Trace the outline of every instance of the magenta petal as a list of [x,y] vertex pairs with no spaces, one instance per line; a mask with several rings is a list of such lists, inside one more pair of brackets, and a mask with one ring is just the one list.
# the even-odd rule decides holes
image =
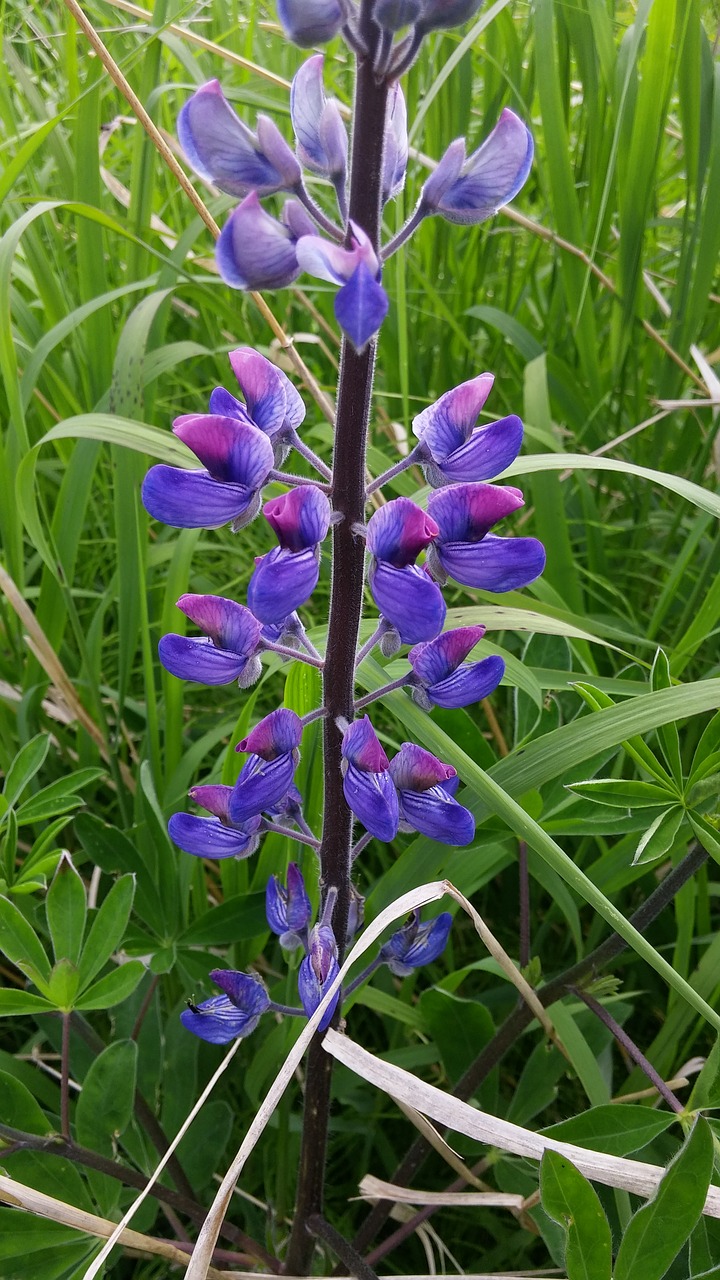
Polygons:
[[449,676],[465,659],[485,633],[485,626],[477,625],[447,631],[428,643],[418,645],[409,652],[408,659],[416,675],[423,685],[433,685]]
[[378,839],[386,842],[392,840],[397,833],[399,818],[399,810],[397,793],[388,772],[369,772],[350,764],[342,781],[345,798],[354,815],[360,820],[368,831]]
[[190,471],[158,464],[149,470],[142,485],[142,501],[150,515],[168,525],[179,528],[217,528],[245,514],[252,505],[255,493],[244,485],[228,483],[213,479],[207,471]]
[[375,511],[368,522],[366,543],[368,551],[378,559],[397,567],[411,564],[440,532],[438,525],[423,509],[407,498],[399,498],[390,501]]
[[491,655],[487,658],[474,664],[462,664],[454,673],[443,680],[426,687],[426,693],[434,704],[444,708],[454,708],[468,706],[489,696],[499,686],[505,671],[505,663],[498,655]]
[[243,858],[253,853],[257,846],[257,835],[224,825],[217,817],[206,818],[179,813],[171,817],[168,826],[168,831],[171,839],[183,851],[198,857],[218,859],[233,857]]
[[281,547],[296,553],[315,546],[327,536],[331,514],[330,502],[324,492],[315,486],[300,485],[292,490],[266,503],[263,508],[263,513],[276,534]]
[[296,765],[294,753],[289,752],[271,760],[266,760],[256,755],[251,755],[246,762],[233,789],[229,804],[229,814],[232,823],[242,823],[270,808],[282,799],[292,782]]
[[221,278],[232,287],[243,290],[257,290],[283,288],[290,284],[300,272],[293,235],[287,227],[264,211],[260,205],[255,192],[251,192],[229,217],[222,230],[216,245],[216,259]]
[[182,108],[178,120],[178,135],[185,154],[197,173],[231,195],[242,197],[252,190],[267,195],[285,186],[284,177],[259,148],[257,140],[224,97],[219,81],[213,80],[201,87]]
[[305,416],[305,405],[297,390],[284,372],[254,349],[247,347],[242,347],[229,352],[229,360],[245,399],[250,416],[255,425],[271,437],[280,429],[295,429],[301,424]]
[[374,730],[368,715],[352,722],[345,731],[342,742],[342,757],[361,770],[372,772],[382,772],[387,770],[389,766],[388,758]]
[[416,830],[434,840],[453,846],[465,846],[472,842],[475,832],[475,821],[471,812],[456,802],[441,785],[421,792],[411,791],[399,792],[401,817]]
[[370,588],[376,604],[382,615],[390,621],[397,630],[403,643],[414,644],[434,638],[442,629],[446,614],[446,606],[440,589],[423,570],[415,566],[396,568],[383,561],[378,561],[370,569]]
[[[230,786],[219,784],[202,784],[190,788],[189,797],[197,804],[225,822],[229,821],[228,809],[229,799],[232,790]],[[247,830],[251,829],[249,824]]]
[[266,624],[279,622],[290,612],[302,606],[309,598],[317,584],[319,573],[319,558],[314,547],[297,553],[278,547],[256,561],[256,565],[248,586],[247,597],[250,608],[256,617]]
[[262,628],[248,608],[221,596],[192,594],[187,593],[178,600],[177,607],[221,648],[234,654],[248,656],[254,652],[260,640]]
[[515,460],[522,444],[523,432],[523,422],[515,414],[476,429],[465,443],[437,464],[445,482],[457,482],[482,481],[498,475]]
[[502,538],[489,534],[478,543],[455,542],[444,544],[438,548],[438,557],[445,572],[461,584],[494,592],[504,592],[524,587],[541,575],[545,566],[545,551],[542,543],[533,538]]
[[391,762],[389,768],[390,775],[398,790],[413,790],[422,791],[455,777],[457,772],[454,767],[441,761],[431,753],[414,743],[405,742]]
[[193,639],[174,634],[162,636],[158,646],[158,652],[161,663],[171,674],[181,679],[212,686],[228,684],[239,677],[247,664],[247,657],[217,648],[209,638]]
[[343,332],[352,344],[356,351],[360,352],[381,327],[389,308],[388,298],[382,286],[365,263],[360,262],[345,285],[337,293],[334,305],[335,316]]
[[511,486],[496,486],[480,483],[472,484],[468,483],[439,490],[431,495],[428,502],[428,511],[439,526],[438,547],[447,542],[475,542],[483,538],[493,525],[522,506],[523,498],[521,491]]
[[491,373],[483,373],[449,390],[413,420],[413,433],[426,443],[433,457],[439,461],[463,444],[475,427],[480,413],[493,387],[494,377]]
[[285,708],[278,708],[258,722],[246,737],[238,745],[236,750],[249,752],[270,760],[278,756],[292,751],[300,745],[303,727],[300,717],[292,710]]
[[189,414],[180,417],[173,422],[173,433],[191,449],[215,479],[230,483],[246,485],[252,491],[264,484],[274,464],[274,454],[268,437],[257,427],[229,418],[206,414]]

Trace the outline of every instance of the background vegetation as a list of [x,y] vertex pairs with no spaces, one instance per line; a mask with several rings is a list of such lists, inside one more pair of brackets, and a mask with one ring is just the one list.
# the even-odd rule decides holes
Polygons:
[[[472,899],[508,953],[519,958],[518,841],[530,846],[532,982],[567,968],[609,933],[603,896],[626,918],[698,839],[712,855],[653,927],[643,955],[627,950],[598,994],[665,1079],[691,1076],[714,1043],[718,986],[718,836],[720,555],[717,434],[720,316],[715,275],[720,234],[720,78],[714,58],[719,13],[702,0],[495,0],[469,28],[433,36],[406,81],[413,157],[396,225],[412,207],[430,159],[461,133],[476,146],[508,104],[533,125],[538,160],[516,207],[477,229],[428,220],[386,271],[392,310],[381,341],[371,466],[377,473],[396,457],[416,412],[448,388],[487,368],[497,374],[491,414],[522,413],[529,459],[513,465],[527,495],[526,528],[547,543],[548,572],[526,592],[501,599],[459,593],[451,620],[486,622],[485,651],[505,654],[509,673],[491,706],[423,716],[403,694],[393,694],[379,723],[393,748],[408,734],[458,765],[479,821],[475,845],[450,851],[421,838],[368,848],[360,861],[369,917],[419,882],[446,875]],[[183,624],[174,602],[186,590],[239,597],[270,535],[259,523],[238,534],[166,530],[149,521],[138,499],[147,458],[167,455],[171,419],[205,405],[212,386],[228,383],[227,350],[247,342],[292,368],[253,300],[229,291],[214,273],[210,237],[63,5],[4,5],[0,275],[2,638],[0,646],[0,761],[6,777],[3,803],[2,1013],[0,1123],[41,1137],[61,1130],[60,1009],[72,1008],[70,1115],[74,1139],[132,1176],[150,1172],[218,1063],[220,1052],[184,1033],[177,1018],[186,998],[204,999],[217,957],[262,971],[276,999],[293,1004],[293,981],[264,926],[263,885],[298,850],[273,836],[251,862],[211,866],[176,852],[164,827],[194,781],[235,777],[237,737],[280,698],[302,713],[318,701],[312,672],[272,660],[253,691],[197,689],[166,676],[155,659],[158,636]],[[158,1],[151,14],[126,0],[91,1],[84,8],[152,117],[172,140],[177,110],[194,87],[215,76],[247,120],[264,109],[289,133],[288,84],[303,56],[281,38],[270,3]],[[444,959],[401,983],[384,970],[356,996],[347,1024],[354,1040],[449,1090],[515,1004],[516,993],[460,915]],[[569,1061],[534,1026],[491,1071],[475,1097],[482,1108],[537,1130],[648,1086],[580,998],[568,995],[550,1011]],[[564,1232],[539,1206],[518,1218],[501,1209],[445,1209],[382,1263],[388,1272],[528,1270],[561,1264]],[[179,1149],[186,1198],[205,1206],[299,1029],[267,1018],[240,1052]],[[367,1210],[353,1199],[362,1173],[389,1178],[415,1132],[387,1097],[345,1068],[337,1068],[327,1214],[350,1237]],[[291,1087],[245,1172],[232,1220],[272,1253],[282,1249],[293,1199],[299,1137],[299,1088]],[[0,1208],[0,1274],[8,1280],[79,1280],[99,1246],[89,1235]],[[102,1217],[118,1219],[137,1191],[78,1161],[24,1147],[5,1133],[7,1175]],[[332,395],[338,350],[328,289],[304,279],[266,300],[321,386]],[[711,1221],[670,1266],[678,1280],[720,1265],[720,1231]],[[482,1167],[488,1185],[529,1195],[538,1183],[537,1164],[503,1156]],[[134,1225],[168,1239],[195,1237],[192,1219],[149,1199]],[[321,807],[315,726],[306,731],[300,781],[311,823]],[[334,93],[349,104],[352,69],[339,41],[325,59]],[[117,1252],[111,1274],[149,1280],[170,1265]],[[665,1164],[683,1139],[679,1126],[659,1128],[641,1158]],[[603,1189],[601,1199],[618,1243],[636,1200]],[[331,430],[309,396],[308,442],[327,457]],[[328,566],[306,615],[321,642]],[[435,1154],[419,1181],[443,1189],[455,1176]],[[65,848],[83,883],[66,866],[53,900],[45,893]],[[220,223],[232,201],[201,192]],[[614,778],[600,798],[581,785],[594,777]],[[473,1141],[457,1140],[470,1165],[484,1154]],[[394,493],[414,493],[422,479],[402,475]],[[363,671],[369,689],[384,679],[372,662]],[[703,1101],[720,1104],[706,1070]],[[663,785],[652,804],[637,782]],[[679,983],[656,971],[669,960]]]

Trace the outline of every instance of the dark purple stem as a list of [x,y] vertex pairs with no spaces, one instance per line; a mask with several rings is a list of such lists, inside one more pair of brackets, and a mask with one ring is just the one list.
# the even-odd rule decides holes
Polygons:
[[617,1022],[605,1007],[589,993],[577,987],[569,988],[595,1015],[611,1032],[617,1042],[647,1077],[673,1111],[679,1114],[684,1111],[684,1107],[649,1061],[623,1028]]
[[[333,563],[327,651],[323,676],[323,702],[328,711],[324,723],[324,794],[323,837],[320,852],[322,892],[338,891],[333,924],[342,961],[350,898],[352,815],[344,798],[341,769],[341,734],[336,721],[352,721],[354,712],[354,666],[364,587],[364,541],[353,529],[365,523],[365,458],[376,350],[375,339],[359,353],[343,339],[339,375],[331,499],[334,511],[342,517],[332,528]],[[350,178],[349,217],[365,231],[374,247],[378,250],[381,219],[382,166],[388,85],[376,83],[372,65],[379,31],[372,19],[372,0],[362,0],[358,24],[359,40],[368,51],[358,56],[355,92],[353,142]],[[315,1037],[308,1054],[303,1129],[295,1213],[285,1266],[290,1275],[308,1274],[315,1244],[307,1226],[311,1217],[322,1215],[332,1060],[321,1048],[320,1037]],[[352,237],[348,226],[347,244]]]

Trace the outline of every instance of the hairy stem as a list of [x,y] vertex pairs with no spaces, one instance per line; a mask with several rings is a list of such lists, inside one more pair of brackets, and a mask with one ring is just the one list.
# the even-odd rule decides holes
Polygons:
[[685,1108],[636,1044],[605,1007],[588,992],[579,987],[571,987],[572,991],[595,1015],[611,1032],[617,1043],[621,1046],[636,1065],[638,1065],[672,1110],[681,1115]]
[[[516,1042],[535,1016],[527,1003],[523,1002],[515,1007],[455,1086],[452,1095],[467,1101]],[[707,860],[707,852],[697,843],[647,899],[630,917],[630,923],[640,932],[646,930],[672,900],[678,891]],[[617,934],[613,934],[581,960],[537,990],[536,995],[545,1009],[564,995],[568,989],[590,974],[599,971],[623,952],[629,944]],[[380,1201],[372,1208],[353,1241],[356,1250],[364,1250],[371,1243],[389,1215],[392,1205],[386,1201]],[[430,1149],[424,1139],[418,1138],[412,1144],[391,1178],[394,1183],[407,1185],[417,1172]]]
[[314,1235],[324,1240],[357,1280],[379,1280],[373,1270],[334,1227],[325,1219],[320,1214],[310,1216],[308,1223],[308,1230]]
[[[324,724],[324,763],[325,789],[322,842],[320,852],[322,893],[337,890],[333,925],[341,956],[345,941],[350,897],[352,817],[343,794],[341,767],[341,733],[336,720],[352,721],[354,708],[354,666],[364,584],[364,541],[353,528],[365,525],[365,456],[376,348],[373,340],[359,353],[344,339],[341,352],[333,464],[332,505],[341,518],[333,527],[333,562],[327,652],[323,677],[323,702],[328,711]],[[380,239],[382,168],[387,85],[375,83],[373,60],[378,31],[372,19],[372,0],[362,0],[359,18],[359,36],[368,53],[358,56],[355,96],[353,142],[350,182],[349,217],[365,231],[376,250]],[[302,1139],[295,1214],[285,1266],[290,1274],[301,1275],[309,1271],[314,1245],[308,1226],[309,1217],[322,1214],[324,1178],[330,1103],[331,1061],[316,1039],[309,1050]]]

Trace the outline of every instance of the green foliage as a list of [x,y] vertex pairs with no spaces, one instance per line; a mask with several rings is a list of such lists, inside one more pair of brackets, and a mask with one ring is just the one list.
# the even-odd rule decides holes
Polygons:
[[[468,28],[434,34],[406,80],[413,147],[406,191],[386,217],[390,234],[413,207],[430,158],[463,132],[474,149],[508,105],[531,121],[537,150],[533,175],[512,209],[481,227],[452,227],[433,217],[384,271],[392,306],[379,351],[371,471],[393,464],[417,413],[444,391],[487,368],[497,375],[486,418],[523,413],[527,449],[502,479],[525,485],[529,532],[546,540],[549,571],[524,594],[448,593],[448,626],[486,625],[477,655],[502,654],[507,676],[489,706],[425,714],[399,690],[372,710],[390,749],[409,736],[456,767],[479,826],[473,846],[454,850],[402,834],[390,849],[372,842],[357,865],[369,917],[418,882],[446,876],[470,897],[509,955],[518,960],[517,848],[529,845],[532,983],[541,987],[616,930],[630,943],[600,997],[667,1080],[704,1059],[694,1085],[674,1085],[690,1116],[719,1108],[717,907],[720,852],[720,556],[717,425],[720,73],[712,58],[717,16],[707,0],[542,0],[484,6]],[[251,301],[224,288],[212,268],[210,239],[63,7],[11,4],[0,70],[0,421],[1,559],[0,734],[0,1125],[45,1140],[62,1129],[63,1022],[69,1030],[70,1136],[122,1170],[149,1175],[219,1062],[219,1052],[182,1032],[179,1010],[211,994],[210,968],[258,966],[277,1002],[294,1005],[297,991],[264,921],[264,883],[297,857],[316,895],[314,855],[277,836],[252,860],[212,865],[179,854],[165,828],[195,782],[233,782],[240,763],[232,748],[257,718],[281,702],[302,714],[318,704],[318,673],[268,656],[254,690],[204,689],[174,680],[155,661],[159,635],[187,626],[174,603],[187,590],[243,597],[254,559],[271,545],[260,520],[239,534],[160,529],[141,511],[137,488],[147,462],[193,463],[168,427],[175,415],[203,408],[214,385],[230,385],[226,351],[242,343],[287,360]],[[701,1212],[719,1131],[700,1118],[681,1148],[676,1117],[650,1096],[587,1009],[565,992],[549,1012],[567,1057],[534,1024],[494,1059],[474,1098],[487,1111],[581,1148],[669,1166],[658,1194],[647,1206],[590,1185],[566,1158],[549,1152],[542,1165],[493,1155],[480,1176],[491,1186],[543,1198],[534,1223],[495,1209],[441,1209],[436,1229],[466,1271],[529,1271],[564,1265],[568,1277],[688,1280],[720,1271],[720,1232]],[[288,83],[303,56],[280,40],[273,5],[212,3],[200,24],[182,6],[160,3],[147,18],[92,0],[83,7],[153,118],[170,136],[187,91],[217,75],[248,122],[261,109],[289,136]],[[348,1033],[377,1053],[450,1091],[515,1009],[516,991],[458,912],[447,954],[430,969],[398,982],[384,969],[348,1003]],[[240,1143],[298,1028],[263,1019],[178,1149],[186,1193],[207,1207],[216,1173]],[[327,1214],[349,1239],[364,1215],[356,1185],[366,1170],[388,1179],[415,1132],[386,1098],[345,1070],[337,1070]],[[281,1254],[297,1164],[300,1088],[292,1086],[244,1174],[236,1224]],[[69,1227],[0,1208],[0,1273],[9,1280],[80,1280],[98,1244]],[[104,1173],[44,1151],[0,1149],[4,1174],[116,1221],[137,1192]],[[325,391],[336,381],[331,291],[304,278],[267,301]],[[631,930],[628,918],[697,841],[710,858],[646,934]],[[321,725],[307,726],[299,778],[311,827],[322,809]],[[344,105],[353,96],[349,62],[338,41],[327,50],[326,77]],[[305,621],[320,650],[330,582],[327,556]],[[358,682],[369,693],[407,670],[400,658],[365,661]],[[391,1270],[417,1274],[428,1264],[421,1242],[412,1236],[387,1259]],[[329,459],[331,431],[303,387],[309,410],[303,437]],[[107,1272],[149,1280],[167,1264],[123,1255]],[[151,1234],[172,1234],[150,1198],[134,1225]],[[416,1184],[444,1189],[452,1176],[436,1154]],[[415,470],[394,480],[387,496],[423,492]],[[220,223],[232,202],[197,183]],[[469,1164],[488,1154],[458,1139]]]

